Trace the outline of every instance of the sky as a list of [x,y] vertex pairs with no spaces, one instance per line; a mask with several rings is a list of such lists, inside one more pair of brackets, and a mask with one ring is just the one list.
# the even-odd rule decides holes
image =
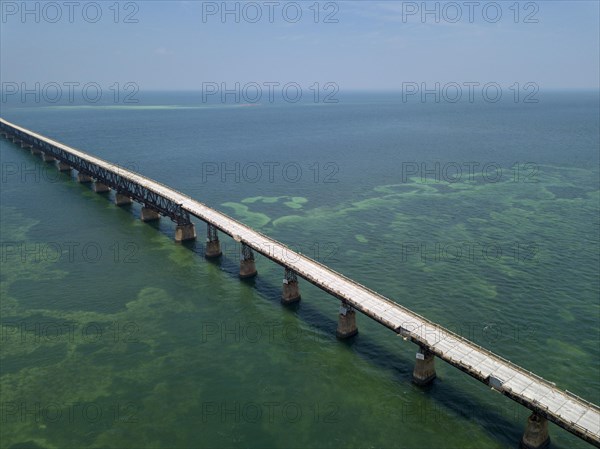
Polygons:
[[[401,89],[404,83],[436,83],[495,82],[505,86],[534,83],[542,89],[599,87],[599,43],[600,1],[485,2],[317,1],[297,1],[249,2],[154,1],[42,2],[1,1],[0,76],[3,88],[9,83],[30,86],[36,83],[97,83],[103,86],[132,82],[141,90],[199,90],[209,82],[226,85],[273,82],[286,83],[295,82],[307,88],[315,83],[333,83],[344,90]],[[224,9],[234,12],[222,15]]]

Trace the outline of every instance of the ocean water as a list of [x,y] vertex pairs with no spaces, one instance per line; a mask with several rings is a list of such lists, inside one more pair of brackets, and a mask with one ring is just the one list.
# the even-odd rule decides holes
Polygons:
[[[337,104],[203,104],[194,93],[141,93],[138,105],[82,105],[2,104],[3,118],[163,182],[250,225],[590,401],[600,403],[599,210],[599,98],[597,92],[541,92],[537,104],[404,102],[396,93],[354,93],[341,95]],[[155,224],[141,223],[139,205],[115,207],[111,195],[99,195],[10,142],[1,140],[1,345],[2,447],[77,448],[231,448],[516,448],[529,411],[438,359],[437,380],[425,389],[410,383],[416,347],[361,315],[357,316],[359,335],[347,342],[335,339],[338,301],[300,279],[302,302],[293,308],[280,305],[282,268],[257,256],[258,278],[244,283],[237,278],[239,247],[222,235],[223,258],[215,263],[203,259],[204,225],[197,222],[198,241],[179,245],[173,241],[174,225],[165,217]],[[553,448],[582,448],[588,445],[550,423]]]

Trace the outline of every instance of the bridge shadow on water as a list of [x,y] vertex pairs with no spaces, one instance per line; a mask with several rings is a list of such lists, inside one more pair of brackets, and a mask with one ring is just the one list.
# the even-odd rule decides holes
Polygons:
[[[436,420],[435,406],[443,415],[443,411],[477,423],[493,439],[501,445],[508,447],[517,447],[524,430],[529,411],[524,407],[514,403],[512,420],[502,411],[490,409],[489,405],[463,389],[451,385],[442,378],[435,379],[432,384],[425,387],[418,387],[412,383],[413,360],[405,356],[403,348],[396,352],[385,346],[372,334],[362,331],[361,325],[367,318],[358,321],[359,334],[346,340],[338,340],[338,344],[343,345],[370,364],[388,372],[400,388],[410,385],[412,389],[426,393],[435,404],[434,410],[427,419]],[[312,328],[334,339],[337,326],[337,311],[327,315],[313,304],[308,297],[303,297],[301,302],[286,306],[280,303],[281,286],[263,276],[240,280],[255,289],[262,298],[283,309],[285,313],[291,313]],[[220,270],[235,279],[239,279],[239,261],[225,255],[215,259],[204,259],[204,245],[195,240],[180,243],[206,262],[218,266]],[[145,223],[158,231],[173,237],[173,229],[165,229],[158,220]],[[139,219],[138,207],[134,204],[119,206]],[[469,389],[488,388],[474,379],[469,378]],[[26,447],[41,447],[32,442],[14,444],[11,449]],[[76,182],[70,173],[58,173],[61,180]],[[107,192],[100,194],[110,201],[111,194]],[[560,449],[564,447],[551,443],[551,448]],[[308,281],[300,281],[301,285],[307,285]],[[30,159],[38,159],[35,155],[30,155]],[[391,339],[397,338],[390,332]],[[513,402],[503,397],[504,401]],[[442,362],[438,359],[438,366]],[[87,187],[81,184],[82,189]]]
[[[490,407],[490,404],[479,399],[468,391],[485,390],[489,388],[467,375],[456,373],[466,377],[470,385],[464,388],[453,386],[442,377],[438,377],[429,385],[420,388],[412,382],[412,373],[414,366],[414,360],[406,356],[406,348],[401,348],[396,352],[382,344],[380,340],[362,329],[369,328],[363,323],[371,319],[359,313],[362,319],[358,318],[359,334],[346,340],[338,340],[338,344],[343,345],[371,365],[386,371],[397,384],[399,388],[410,386],[413,390],[425,393],[433,403],[428,410],[422,411],[423,416],[415,418],[430,423],[438,421],[443,425],[445,420],[448,427],[453,424],[453,417],[443,418],[448,414],[477,423],[489,437],[506,447],[517,447],[523,434],[530,410],[507,398],[499,398],[501,402],[508,403],[512,406]],[[326,314],[312,303],[309,296],[302,296],[302,301],[289,305],[281,305],[281,285],[259,274],[255,278],[239,279],[239,261],[224,255],[215,259],[205,259],[206,263],[210,263],[219,267],[222,272],[233,279],[237,279],[256,290],[261,298],[282,309],[284,313],[290,313],[315,330],[334,339],[337,326],[337,306],[332,314]],[[182,243],[186,247],[204,259],[204,246],[195,241]],[[310,291],[318,289],[299,277],[302,292],[302,286],[310,285]],[[552,441],[550,448],[563,449]],[[390,340],[398,337],[386,329],[390,336]],[[438,358],[435,364],[439,367],[443,362]],[[332,301],[337,302],[337,299],[332,297]],[[488,394],[499,394],[494,391]],[[458,371],[453,366],[449,368]]]

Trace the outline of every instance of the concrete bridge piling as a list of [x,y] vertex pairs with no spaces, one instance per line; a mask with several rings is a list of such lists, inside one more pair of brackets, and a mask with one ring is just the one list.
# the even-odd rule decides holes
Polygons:
[[42,160],[45,162],[52,162],[56,161],[56,157],[55,159],[51,154],[44,153],[46,152],[41,152]]
[[195,240],[197,236],[194,224],[190,223],[185,224],[180,224],[176,226],[175,233],[175,241],[179,242],[186,241]]
[[423,386],[428,384],[436,378],[435,363],[435,359],[434,354],[424,347],[420,347],[418,352],[416,354],[416,360],[413,375],[413,382],[419,386]]
[[283,290],[281,300],[282,304],[292,304],[300,301],[301,297],[298,284],[297,276],[295,272],[286,267],[285,270],[283,282]]
[[84,173],[78,172],[77,177],[77,181],[80,183],[90,183],[92,182],[92,178]]
[[347,303],[342,301],[339,311],[338,324],[336,332],[336,336],[341,339],[350,338],[358,333],[358,329],[357,329],[355,312],[354,308]]
[[257,275],[257,270],[256,270],[254,254],[251,248],[244,243],[242,243],[241,251],[240,264],[240,270],[239,275],[241,279],[249,278],[253,277]]
[[62,172],[69,171],[73,168],[69,165],[61,161],[58,161],[57,164],[57,169]]
[[548,423],[547,419],[534,412],[529,416],[525,432],[520,443],[520,449],[545,449],[549,447],[550,443],[550,439],[548,431]]
[[97,193],[105,193],[110,191],[110,188],[105,184],[96,180],[94,183],[93,190]]
[[117,192],[116,191],[114,201],[116,206],[124,206],[129,205],[133,203],[133,201],[128,195]]
[[159,220],[160,216],[159,212],[152,208],[145,206],[144,205],[141,209],[141,219],[143,222],[147,222]]
[[207,225],[207,235],[205,249],[205,257],[208,259],[219,258],[222,254],[217,228],[209,223]]

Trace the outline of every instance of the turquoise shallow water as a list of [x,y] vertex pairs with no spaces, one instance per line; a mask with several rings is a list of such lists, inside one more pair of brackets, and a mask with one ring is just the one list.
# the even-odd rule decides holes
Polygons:
[[[592,93],[556,93],[543,95],[539,104],[404,104],[392,95],[354,95],[335,105],[267,105],[250,108],[229,107],[199,108],[184,94],[148,94],[144,108],[6,108],[3,117],[162,181],[261,230],[397,301],[591,401],[600,403],[599,338],[598,96]],[[360,315],[358,336],[348,343],[335,340],[337,301],[301,280],[302,303],[287,309],[279,304],[282,270],[262,257],[257,259],[259,276],[249,283],[237,280],[238,248],[232,240],[223,237],[224,259],[214,264],[202,258],[203,227],[198,223],[199,240],[191,245],[174,244],[172,223],[164,219],[154,226],[139,222],[139,206],[120,208],[6,141],[2,141],[1,227],[2,397],[2,447],[21,447],[26,443],[46,448],[87,447],[258,447],[515,448],[528,416],[528,411],[440,361],[437,365],[438,379],[424,391],[410,383],[415,347]],[[551,424],[553,448],[575,448],[587,445]],[[455,166],[479,167],[454,183]],[[255,169],[271,165],[273,172],[255,180]],[[438,164],[449,176],[424,173]]]

